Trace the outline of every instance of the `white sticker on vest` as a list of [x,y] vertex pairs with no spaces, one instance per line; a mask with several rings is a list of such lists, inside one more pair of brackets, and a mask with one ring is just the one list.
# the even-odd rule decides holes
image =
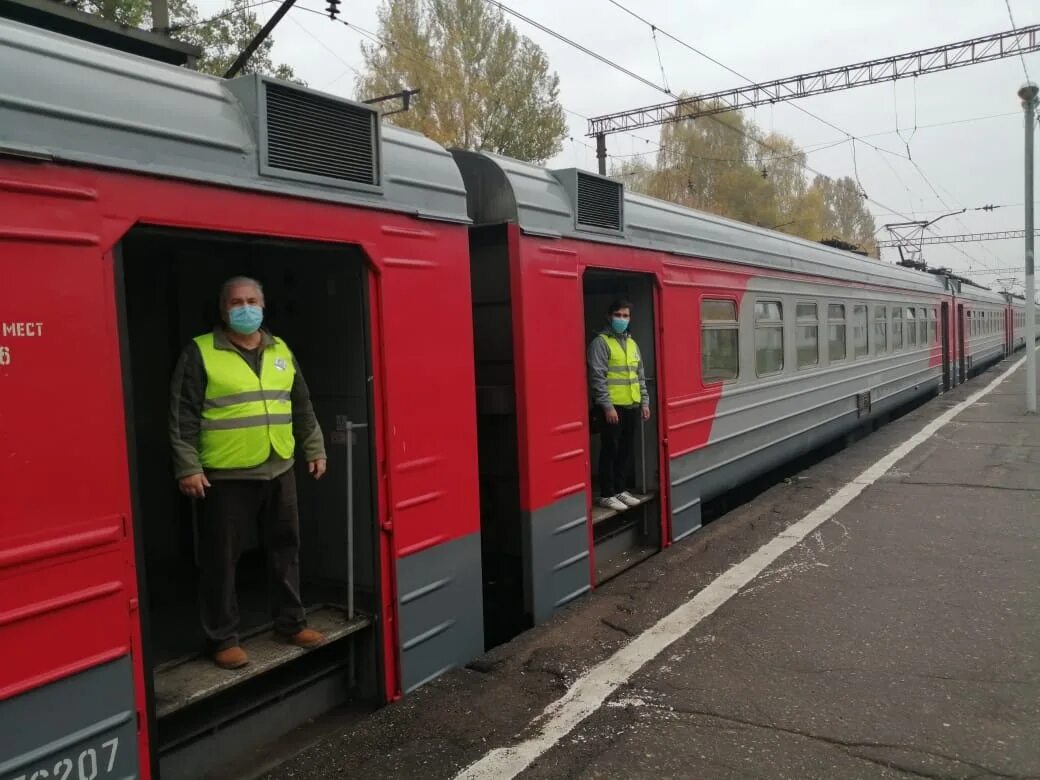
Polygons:
[[285,359],[281,358],[276,358],[274,362],[274,366],[277,370],[281,371],[285,371],[287,368],[287,364]]

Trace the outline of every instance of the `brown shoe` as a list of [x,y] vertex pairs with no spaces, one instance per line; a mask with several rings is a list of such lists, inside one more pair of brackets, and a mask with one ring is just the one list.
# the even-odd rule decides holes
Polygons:
[[239,646],[235,646],[216,652],[213,656],[213,660],[219,667],[230,670],[241,668],[249,663],[248,657],[244,650]]
[[295,634],[289,637],[288,641],[297,646],[308,649],[315,648],[325,643],[326,637],[321,633],[315,630],[308,628],[304,628]]

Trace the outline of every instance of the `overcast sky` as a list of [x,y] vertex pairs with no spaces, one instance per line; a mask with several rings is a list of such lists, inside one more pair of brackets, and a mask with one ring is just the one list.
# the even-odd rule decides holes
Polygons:
[[[746,111],[759,126],[791,136],[804,150],[844,139],[844,134],[795,108],[796,104],[862,140],[855,143],[858,172],[883,239],[883,223],[932,217],[967,206],[968,213],[944,219],[934,230],[949,234],[1023,228],[1023,118],[1016,92],[1025,79],[1022,58],[1016,57],[896,82],[869,86]],[[789,0],[783,4],[770,0],[619,0],[623,4],[671,34],[753,80],[763,81],[944,44],[1011,29],[1006,0]],[[649,29],[605,0],[506,0],[505,4],[658,84],[665,78],[673,91],[709,92],[742,85],[740,78],[658,33],[661,63]],[[568,113],[571,137],[549,167],[597,168],[583,118],[661,102],[668,97],[518,20],[511,19],[518,30],[544,48],[561,81],[561,101]],[[275,29],[275,60],[289,63],[312,88],[354,98],[354,68],[360,68],[362,34],[297,7]],[[1021,239],[925,247],[925,259],[932,265],[947,265],[997,287],[996,278],[1022,277],[1022,273],[984,274],[986,270],[1022,266],[1024,250]],[[809,153],[809,166],[833,177],[854,174],[851,142]],[[607,137],[609,153],[629,155],[651,149],[659,136],[656,127]],[[341,0],[341,18],[369,32],[377,31],[376,11],[380,0]],[[1034,0],[1009,0],[1018,27],[1040,22],[1040,9]],[[201,0],[200,12],[207,17],[225,8],[227,0]],[[1040,82],[1040,53],[1024,57],[1031,78]],[[297,0],[297,5],[322,10],[324,0]],[[272,1],[256,10],[265,20],[278,5]],[[969,211],[987,204],[1004,206],[992,212]],[[883,250],[883,259],[895,260],[896,250]],[[874,151],[870,143],[896,154]]]

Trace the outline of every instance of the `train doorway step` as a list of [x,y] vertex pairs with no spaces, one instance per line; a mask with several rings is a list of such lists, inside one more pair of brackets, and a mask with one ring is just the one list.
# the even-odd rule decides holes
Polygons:
[[[244,639],[241,645],[250,658],[249,664],[239,670],[228,670],[217,667],[207,655],[199,654],[163,664],[154,671],[155,712],[160,719],[199,701],[259,676],[310,651],[291,644],[275,634],[272,629],[266,629]],[[308,611],[308,626],[326,634],[327,645],[365,629],[373,623],[368,615],[359,615],[349,620],[343,611],[337,608],[324,606]]]
[[[594,503],[591,514],[594,527],[611,518],[624,513]],[[639,503],[625,511],[630,511],[651,501],[656,497],[656,493],[642,494],[636,493],[632,493],[633,497],[639,501]]]

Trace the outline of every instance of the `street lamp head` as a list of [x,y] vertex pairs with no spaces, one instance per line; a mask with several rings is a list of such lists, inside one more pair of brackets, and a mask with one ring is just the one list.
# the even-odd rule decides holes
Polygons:
[[1040,88],[1034,83],[1030,81],[1026,81],[1018,91],[1017,95],[1024,103],[1028,102],[1032,102],[1036,100]]

